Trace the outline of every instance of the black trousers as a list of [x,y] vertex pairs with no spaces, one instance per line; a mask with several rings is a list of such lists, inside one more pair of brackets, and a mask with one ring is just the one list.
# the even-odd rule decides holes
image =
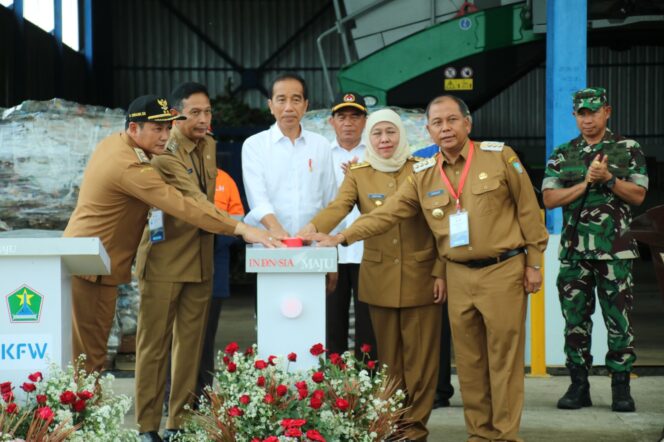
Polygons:
[[205,386],[211,385],[213,381],[213,376],[215,365],[215,338],[217,333],[221,309],[223,299],[213,297],[210,302],[208,314],[207,322],[201,356],[201,360],[196,388],[196,396],[198,397],[203,394]]
[[359,348],[364,344],[371,345],[370,357],[375,360],[377,356],[376,344],[369,313],[368,305],[358,299],[359,264],[338,264],[338,280],[336,290],[326,297],[326,346],[331,353],[342,353],[348,350],[349,322],[349,311],[351,298],[353,300],[355,315],[355,355],[359,360],[363,356]]
[[439,374],[437,388],[437,395],[442,398],[447,399],[451,398],[454,393],[454,389],[451,383],[451,333],[447,301],[443,305],[442,313],[441,344],[439,362]]

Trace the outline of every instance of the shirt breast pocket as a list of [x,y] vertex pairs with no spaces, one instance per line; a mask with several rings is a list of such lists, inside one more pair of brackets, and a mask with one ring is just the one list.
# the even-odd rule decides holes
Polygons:
[[450,202],[451,200],[449,194],[447,192],[433,197],[425,197],[421,204],[426,220],[432,231],[439,233],[443,233],[447,231],[448,227],[448,215],[452,213],[454,207]]
[[475,211],[482,215],[487,215],[496,212],[503,202],[503,187],[501,180],[496,177],[477,182],[472,185],[471,190],[473,197],[472,211],[469,210],[472,215]]

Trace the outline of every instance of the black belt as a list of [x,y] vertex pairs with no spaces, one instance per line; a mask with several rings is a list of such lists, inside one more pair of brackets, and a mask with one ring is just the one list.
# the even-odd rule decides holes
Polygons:
[[468,267],[473,268],[481,268],[493,265],[523,253],[525,251],[521,248],[506,251],[499,256],[495,258],[489,258],[485,259],[473,260],[465,262],[457,262],[458,264],[462,264]]

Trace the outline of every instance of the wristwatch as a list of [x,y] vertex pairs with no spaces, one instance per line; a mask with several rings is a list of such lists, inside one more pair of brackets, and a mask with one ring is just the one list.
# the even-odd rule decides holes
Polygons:
[[616,182],[616,177],[614,176],[613,175],[610,179],[605,182],[605,186],[610,190],[613,188]]
[[541,268],[541,266],[537,265],[530,265],[532,266],[528,266],[536,270],[540,270]]

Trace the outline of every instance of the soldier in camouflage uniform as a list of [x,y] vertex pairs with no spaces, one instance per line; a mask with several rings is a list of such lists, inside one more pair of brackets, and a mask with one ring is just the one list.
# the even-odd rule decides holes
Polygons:
[[542,187],[545,206],[549,209],[562,206],[564,227],[562,232],[559,256],[561,263],[557,283],[562,310],[565,321],[565,350],[572,383],[565,395],[558,401],[558,408],[575,409],[592,405],[589,392],[588,372],[592,364],[591,348],[592,316],[595,309],[595,289],[608,332],[608,352],[606,356],[606,365],[612,375],[612,410],[617,411],[635,411],[635,406],[629,390],[630,371],[635,358],[630,313],[632,309],[632,260],[639,256],[635,241],[623,237],[632,220],[630,205],[641,205],[648,186],[644,156],[638,143],[613,134],[606,126],[611,113],[604,88],[587,88],[573,94],[574,113],[581,135],[555,149],[548,162]]

